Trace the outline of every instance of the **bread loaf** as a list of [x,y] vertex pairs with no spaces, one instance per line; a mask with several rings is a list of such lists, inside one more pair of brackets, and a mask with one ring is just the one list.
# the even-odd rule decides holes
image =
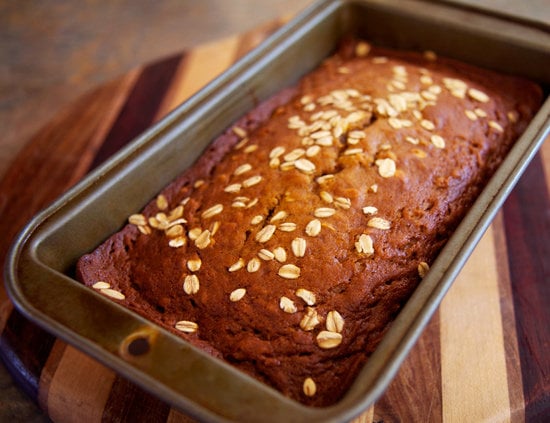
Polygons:
[[331,405],[342,397],[481,190],[536,111],[541,101],[541,91],[533,83],[432,55],[375,48],[360,40],[346,40],[339,51],[302,79],[252,110],[213,142],[200,159],[160,193],[145,209],[130,216],[128,224],[77,263],[77,277],[86,285],[302,403],[317,406]]

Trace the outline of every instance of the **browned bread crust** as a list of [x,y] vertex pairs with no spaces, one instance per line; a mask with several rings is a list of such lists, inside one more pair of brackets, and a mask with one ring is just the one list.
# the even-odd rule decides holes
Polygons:
[[184,172],[139,214],[131,216],[128,225],[78,262],[77,278],[120,303],[301,402],[317,406],[328,406],[341,398],[455,228],[538,107],[542,94],[534,84],[452,61],[411,53],[376,49],[361,41],[348,41],[339,52],[301,80],[297,87],[287,89],[255,109],[220,136],[194,166]]

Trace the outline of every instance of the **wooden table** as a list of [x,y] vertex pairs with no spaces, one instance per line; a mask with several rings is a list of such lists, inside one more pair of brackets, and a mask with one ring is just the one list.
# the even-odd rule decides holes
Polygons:
[[[550,240],[550,143],[546,142],[474,252],[425,332],[385,394],[359,421],[542,421],[550,416],[550,280],[549,274]],[[259,42],[281,23],[276,21],[258,29],[187,49],[171,57],[136,68],[82,96],[37,132],[11,161],[0,185],[1,232],[0,253],[2,260],[14,236],[29,218],[139,133],[161,117]],[[19,387],[35,401],[48,417],[55,421],[137,421],[146,416],[148,421],[187,421],[186,417],[103,366],[28,322],[13,307],[0,288],[0,353]]]

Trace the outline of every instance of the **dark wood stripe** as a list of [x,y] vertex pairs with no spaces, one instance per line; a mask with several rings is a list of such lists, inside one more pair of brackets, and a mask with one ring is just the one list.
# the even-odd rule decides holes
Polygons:
[[134,86],[125,104],[102,145],[99,149],[91,166],[92,170],[148,128],[153,122],[159,108],[170,86],[173,77],[183,56],[176,55],[144,68]]
[[504,208],[504,215],[511,281],[514,301],[514,306],[525,403],[525,417],[527,422],[542,421],[550,416],[550,258],[550,202],[541,158],[539,153],[533,161],[506,202]]
[[40,374],[47,360],[55,341],[55,337],[49,334],[23,317],[16,309],[10,314],[5,328],[0,339],[0,346],[1,356],[6,367],[14,379],[27,395],[36,401],[38,397]]
[[[439,312],[436,312],[420,338],[407,357],[396,376],[384,394],[376,403],[374,409],[374,422],[440,422],[442,418],[441,352],[440,343],[440,322]],[[411,389],[414,385],[418,389]],[[410,387],[404,391],[403,387]]]
[[170,406],[120,376],[117,376],[112,388],[107,402],[103,411],[102,422],[133,422],[146,421],[150,423],[162,423],[166,422],[170,411]]
[[[144,69],[140,75],[120,113],[93,160],[90,170],[102,163],[144,131],[153,123],[179,65],[184,58],[181,54],[167,59]],[[149,422],[166,422],[171,408],[166,404],[120,376],[117,376],[104,409],[102,418],[102,422],[141,421],[145,418]]]

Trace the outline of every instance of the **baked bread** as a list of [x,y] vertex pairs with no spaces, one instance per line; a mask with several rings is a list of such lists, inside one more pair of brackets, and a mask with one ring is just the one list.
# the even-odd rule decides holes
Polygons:
[[540,104],[542,91],[532,83],[433,56],[375,48],[360,40],[346,40],[339,51],[300,81],[257,107],[219,137],[192,167],[170,184],[122,229],[77,263],[77,277],[84,283],[161,326],[234,365],[298,401],[315,406],[329,406],[342,397],[443,246]]

